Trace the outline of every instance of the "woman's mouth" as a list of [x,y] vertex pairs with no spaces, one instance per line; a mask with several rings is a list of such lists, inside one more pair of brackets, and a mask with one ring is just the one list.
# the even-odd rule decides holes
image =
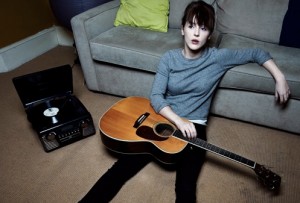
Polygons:
[[194,39],[193,41],[192,39],[192,44],[198,44],[199,42],[199,41]]

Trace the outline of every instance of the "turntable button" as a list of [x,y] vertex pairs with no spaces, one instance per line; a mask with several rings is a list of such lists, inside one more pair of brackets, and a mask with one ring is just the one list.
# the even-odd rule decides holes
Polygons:
[[84,121],[81,121],[80,123],[80,127],[83,128],[84,128],[88,127],[88,123]]
[[47,139],[50,140],[48,141],[55,140],[55,137],[56,133],[54,132],[50,132],[47,136]]

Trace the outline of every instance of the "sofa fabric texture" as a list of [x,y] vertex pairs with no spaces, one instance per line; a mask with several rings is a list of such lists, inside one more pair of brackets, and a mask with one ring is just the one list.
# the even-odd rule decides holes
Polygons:
[[288,0],[278,0],[274,1],[270,0],[244,0],[240,1],[236,0],[217,0],[217,18],[218,16],[217,24],[217,28],[220,32],[240,35],[262,41],[274,43],[278,43],[281,31],[282,24],[284,16],[288,7]]
[[[270,0],[204,0],[214,6],[216,13],[216,28],[211,42],[212,46],[220,48],[261,48],[269,52],[285,75],[291,90],[291,97],[289,103],[284,106],[276,104],[274,97],[275,84],[273,78],[265,69],[254,63],[238,66],[228,71],[222,79],[217,90],[211,109],[211,113],[218,115],[279,129],[300,134],[300,127],[297,122],[297,118],[300,114],[300,49],[290,46],[283,46],[279,45],[283,24],[289,5],[289,0],[280,0],[276,1]],[[182,15],[186,6],[192,0],[169,0],[168,32],[160,32],[127,25],[114,26],[114,21],[120,5],[120,0],[114,0],[73,17],[71,22],[76,45],[87,86],[91,90],[125,97],[130,96],[140,96],[149,97],[153,81],[161,55],[170,49],[181,48],[183,44],[183,39],[180,33]]]

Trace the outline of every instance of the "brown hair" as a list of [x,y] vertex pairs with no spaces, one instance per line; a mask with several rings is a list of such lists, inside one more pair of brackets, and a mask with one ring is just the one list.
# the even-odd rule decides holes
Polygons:
[[195,23],[194,22],[193,23],[194,17],[199,25],[203,25],[209,30],[210,34],[212,34],[214,30],[215,22],[215,12],[213,7],[203,1],[193,1],[195,2],[191,2],[186,8],[184,12],[184,15],[182,19],[182,27],[184,27],[187,22],[191,24]]

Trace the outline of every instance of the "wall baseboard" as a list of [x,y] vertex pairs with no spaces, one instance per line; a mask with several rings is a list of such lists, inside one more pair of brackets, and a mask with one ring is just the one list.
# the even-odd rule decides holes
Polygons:
[[17,68],[21,65],[46,52],[55,47],[59,45],[68,46],[73,46],[74,41],[72,34],[65,30],[64,28],[56,26],[44,30],[34,35],[12,44],[6,47],[0,49],[0,73],[10,71]]

